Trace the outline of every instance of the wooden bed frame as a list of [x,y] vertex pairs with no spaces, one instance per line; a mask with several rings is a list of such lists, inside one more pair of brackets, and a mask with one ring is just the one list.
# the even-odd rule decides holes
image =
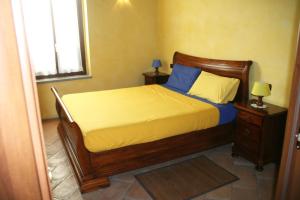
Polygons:
[[[51,87],[56,99],[56,107],[60,120],[58,127],[58,131],[65,147],[67,153],[70,160],[80,187],[81,192],[86,192],[94,189],[98,187],[109,186],[110,182],[108,177],[112,175],[166,161],[197,152],[228,143],[232,142],[234,126],[234,122],[227,124],[203,130],[188,133],[163,139],[157,141],[129,146],[97,153],[89,152],[84,145],[82,133],[79,127],[70,114],[62,101],[55,88]],[[241,82],[236,96],[235,101],[244,101],[248,100],[249,69],[253,61],[237,61],[219,60],[202,58],[186,55],[175,51],[173,59],[173,64],[180,64],[193,67],[199,67],[206,71],[223,76],[238,78]]]

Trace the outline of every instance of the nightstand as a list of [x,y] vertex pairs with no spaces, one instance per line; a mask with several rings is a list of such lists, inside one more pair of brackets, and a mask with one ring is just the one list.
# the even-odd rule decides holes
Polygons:
[[281,152],[282,148],[286,117],[287,115],[287,109],[274,105],[267,103],[263,103],[267,105],[267,108],[263,109],[259,109],[251,107],[249,102],[245,103],[236,103],[235,106],[238,110],[238,113],[236,125],[236,130],[234,136],[234,144],[232,150],[232,156],[238,156],[240,155],[253,162],[256,164],[256,170],[261,171],[263,170],[263,165],[270,162],[276,161],[280,161]]
[[168,74],[161,72],[157,73],[153,72],[145,72],[147,73],[143,73],[143,74],[145,78],[145,85],[154,84],[163,84],[167,82],[169,77],[169,74]]

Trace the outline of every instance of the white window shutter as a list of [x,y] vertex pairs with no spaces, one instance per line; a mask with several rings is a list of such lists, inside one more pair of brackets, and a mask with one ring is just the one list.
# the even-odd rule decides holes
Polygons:
[[80,39],[78,23],[77,0],[52,0],[52,6],[53,14],[56,45],[58,60],[58,65],[59,73],[69,73],[74,72],[83,71],[81,56]]
[[35,70],[36,75],[51,75],[57,73],[56,66],[55,53],[54,42],[53,29],[51,15],[51,6],[49,0],[23,0],[22,3],[24,24],[28,47],[30,60],[31,64]]

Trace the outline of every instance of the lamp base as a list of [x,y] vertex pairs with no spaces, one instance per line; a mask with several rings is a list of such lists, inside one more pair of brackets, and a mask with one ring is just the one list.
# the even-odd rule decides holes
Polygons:
[[158,76],[159,72],[158,68],[155,68],[155,74],[157,74]]
[[263,104],[262,106],[259,106],[255,103],[250,104],[252,107],[262,109],[267,108],[267,105]]

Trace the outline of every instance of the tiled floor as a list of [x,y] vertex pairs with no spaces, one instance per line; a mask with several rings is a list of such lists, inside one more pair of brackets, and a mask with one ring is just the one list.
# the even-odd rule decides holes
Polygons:
[[257,200],[268,200],[272,199],[272,194],[274,189],[274,185],[276,173],[276,168],[274,164],[266,165],[264,172],[258,172],[254,170],[254,165],[240,157],[236,158],[231,158],[231,145],[226,145],[210,150],[199,153],[161,164],[133,171],[111,177],[111,186],[103,189],[81,195],[78,189],[77,183],[57,132],[56,128],[58,121],[56,120],[43,122],[46,147],[48,159],[48,164],[53,175],[53,179],[51,183],[53,194],[53,199],[58,200],[137,200],[150,200],[151,198],[134,178],[134,174],[142,172],[188,159],[204,154],[205,155],[216,163],[239,177],[240,180],[193,199],[194,200]]

